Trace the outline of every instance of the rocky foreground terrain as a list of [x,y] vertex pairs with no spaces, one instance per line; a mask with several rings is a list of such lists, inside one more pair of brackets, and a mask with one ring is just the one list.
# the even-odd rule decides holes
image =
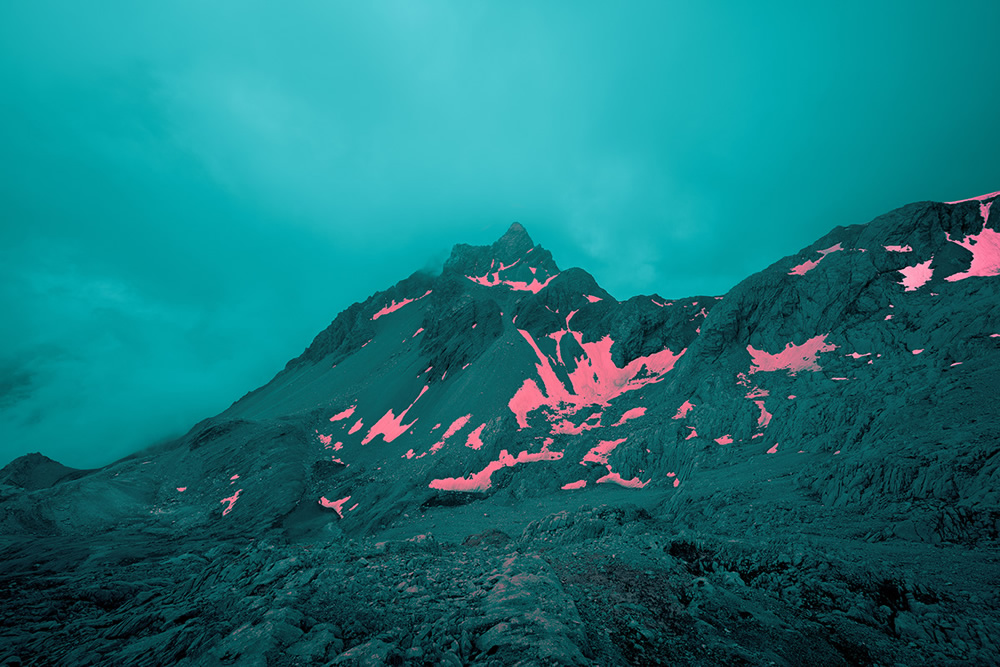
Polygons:
[[725,295],[669,299],[650,294],[618,302],[581,269],[564,270],[516,224],[491,247],[456,246],[440,275],[417,274],[347,309],[274,379],[180,438],[94,471],[72,470],[35,453],[0,470],[0,665],[608,665],[647,664],[1000,665],[1000,255],[996,193],[965,202],[912,204],[865,224],[837,228],[808,248],[747,279]]

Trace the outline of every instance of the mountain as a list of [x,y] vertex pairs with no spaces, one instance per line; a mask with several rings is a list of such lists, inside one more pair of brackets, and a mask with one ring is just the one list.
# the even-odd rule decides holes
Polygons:
[[581,268],[564,269],[516,223],[491,246],[456,245],[439,275],[419,272],[345,310],[272,380],[176,440],[95,471],[73,471],[35,454],[0,470],[4,639],[0,664],[802,664],[984,664],[995,662],[1000,634],[997,533],[1000,528],[1000,231],[995,193],[963,202],[911,204],[865,224],[837,228],[807,248],[744,280],[727,294],[670,299],[654,294],[618,301]]

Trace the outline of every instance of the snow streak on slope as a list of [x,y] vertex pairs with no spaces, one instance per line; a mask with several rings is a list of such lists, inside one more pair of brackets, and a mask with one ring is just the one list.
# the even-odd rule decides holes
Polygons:
[[460,491],[466,492],[477,491],[481,492],[489,489],[492,485],[491,477],[494,472],[506,467],[511,467],[523,463],[557,460],[563,458],[563,453],[550,451],[545,448],[540,452],[534,454],[523,450],[515,457],[510,455],[506,449],[502,450],[497,460],[490,462],[484,469],[467,477],[435,479],[430,482],[429,487],[437,490]]
[[362,441],[362,445],[367,444],[379,435],[382,435],[385,442],[391,442],[407,431],[417,421],[416,419],[408,424],[402,424],[402,421],[407,413],[420,398],[430,387],[425,385],[412,403],[397,416],[395,416],[393,410],[388,410],[384,416],[374,425],[370,429],[368,433]]
[[427,290],[423,295],[413,298],[405,298],[398,303],[394,300],[388,305],[387,305],[375,313],[371,318],[373,321],[378,319],[384,315],[391,313],[410,303],[417,301],[431,294],[432,290]]
[[843,250],[841,242],[826,249],[817,251],[821,257],[815,260],[808,260],[794,267],[789,271],[788,275],[803,275],[814,268],[824,259],[827,254]]

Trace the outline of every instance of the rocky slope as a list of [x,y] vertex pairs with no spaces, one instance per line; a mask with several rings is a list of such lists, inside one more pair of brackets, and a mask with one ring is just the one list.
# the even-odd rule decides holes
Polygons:
[[913,204],[861,225],[837,228],[808,248],[747,279],[725,295],[668,299],[652,294],[618,302],[581,269],[563,270],[517,223],[491,247],[456,246],[439,276],[418,273],[346,310],[274,379],[178,440],[96,471],[71,472],[44,458],[21,458],[0,472],[4,643],[9,664],[484,664],[986,664],[995,661],[1000,625],[996,537],[1000,524],[1000,407],[1000,235],[994,194],[962,202]]

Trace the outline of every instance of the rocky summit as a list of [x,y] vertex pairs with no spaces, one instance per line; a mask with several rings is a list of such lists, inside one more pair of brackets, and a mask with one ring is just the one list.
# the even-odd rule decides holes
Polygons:
[[0,665],[969,665],[998,664],[1000,645],[1000,209],[995,193],[963,202],[911,204],[864,224],[836,228],[811,246],[746,279],[727,294],[668,298],[653,293],[618,301],[581,268],[564,269],[516,223],[490,247],[456,245],[439,275],[420,272],[344,311],[272,380],[181,437],[98,470],[75,471],[34,453],[0,470]]

